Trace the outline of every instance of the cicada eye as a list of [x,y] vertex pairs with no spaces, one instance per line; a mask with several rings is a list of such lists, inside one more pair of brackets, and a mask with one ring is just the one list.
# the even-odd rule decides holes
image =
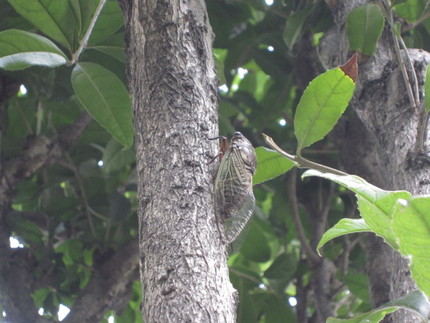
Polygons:
[[256,158],[254,150],[252,146],[251,147],[245,146],[241,146],[239,149],[241,157],[245,165],[250,169],[252,173],[254,173],[256,166]]

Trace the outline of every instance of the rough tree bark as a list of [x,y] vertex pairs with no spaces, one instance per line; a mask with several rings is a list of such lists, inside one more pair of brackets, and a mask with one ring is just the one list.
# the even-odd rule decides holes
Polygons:
[[204,1],[200,0],[183,1],[177,0],[122,0],[121,5],[125,18],[129,84],[133,102],[135,119],[139,201],[139,213],[140,259],[143,300],[142,312],[145,322],[235,322],[235,292],[229,281],[225,249],[221,243],[213,208],[213,182],[207,160],[217,152],[216,143],[206,140],[206,136],[215,136],[217,132],[217,107],[216,78],[211,46],[213,38]]
[[[387,27],[378,43],[376,52],[369,60],[359,66],[360,75],[355,94],[351,104],[368,133],[366,139],[347,153],[347,155],[359,150],[364,158],[361,169],[367,168],[364,164],[371,165],[372,174],[361,173],[357,167],[354,172],[352,161],[349,165],[349,170],[360,175],[387,189],[405,189],[414,194],[428,194],[430,190],[428,157],[417,154],[415,149],[418,126],[420,122],[420,109],[412,106],[408,98],[404,82],[399,67],[399,62],[394,53],[392,37]],[[415,285],[410,276],[406,260],[385,245],[378,239],[373,239],[368,245],[370,289],[375,307],[388,300],[400,297],[416,289]],[[331,6],[335,19],[336,26],[327,34],[320,47],[320,58],[327,68],[338,65],[346,60],[349,48],[345,33],[345,18],[352,8],[370,1],[362,0],[327,1]],[[422,98],[424,70],[430,59],[429,53],[417,50],[409,50],[417,76]],[[385,321],[390,322],[413,322],[418,321],[409,312],[398,311]],[[370,156],[367,152],[376,152],[377,156]],[[346,161],[349,157],[343,154]],[[355,126],[360,127],[355,120]]]

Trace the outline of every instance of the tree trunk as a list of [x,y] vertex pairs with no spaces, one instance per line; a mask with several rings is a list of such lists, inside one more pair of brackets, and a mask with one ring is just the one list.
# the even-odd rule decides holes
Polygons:
[[207,163],[217,152],[216,142],[206,140],[217,135],[217,87],[211,46],[213,38],[204,1],[200,0],[183,1],[177,0],[122,0],[121,4],[125,19],[128,76],[134,109],[136,135],[135,141],[139,182],[139,243],[143,304],[142,311],[145,322],[235,322],[235,292],[229,280],[225,248],[221,243],[213,206],[213,166]]
[[[395,57],[391,32],[386,27],[375,52],[369,60],[359,66],[359,79],[354,97],[351,104],[363,124],[369,133],[370,141],[363,140],[363,144],[371,142],[373,146],[355,146],[345,154],[350,154],[356,151],[375,151],[377,155],[372,157],[374,175],[366,174],[370,181],[375,178],[374,183],[390,190],[402,189],[407,190],[414,194],[430,194],[429,169],[427,159],[416,153],[417,130],[420,123],[421,112],[420,108],[413,107],[408,98],[406,89],[399,66],[399,60]],[[406,260],[397,253],[383,245],[380,239],[372,239],[372,243],[368,245],[370,290],[376,306],[389,299],[394,299],[402,296],[417,288],[411,278]],[[345,18],[352,8],[370,1],[360,0],[337,1],[332,7],[336,25],[326,36],[321,45],[320,58],[327,67],[333,67],[346,61],[349,48],[345,33]],[[423,51],[409,50],[417,75],[421,99],[423,95],[423,82],[426,66],[430,60],[430,55]],[[398,311],[389,318],[386,322],[413,322],[419,320],[406,311]],[[384,252],[376,254],[374,250],[383,250]],[[361,175],[359,170],[354,172]]]

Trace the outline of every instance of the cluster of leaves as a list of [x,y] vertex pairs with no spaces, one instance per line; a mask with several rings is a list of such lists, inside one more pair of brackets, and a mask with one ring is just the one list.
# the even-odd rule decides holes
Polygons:
[[[10,99],[0,127],[2,131],[1,149],[3,161],[18,158],[25,147],[33,143],[33,138],[53,138],[77,119],[84,109],[96,120],[86,129],[72,149],[61,158],[60,162],[36,173],[19,184],[12,202],[13,212],[6,216],[13,237],[27,250],[31,250],[37,265],[34,275],[40,286],[32,295],[36,308],[43,308],[45,318],[56,318],[60,304],[71,307],[81,291],[86,287],[95,268],[125,243],[137,237],[136,198],[136,180],[133,174],[135,161],[131,106],[128,92],[126,88],[123,17],[117,1],[108,0],[99,14],[100,0],[52,1],[0,0],[0,65],[3,77],[12,79],[21,89],[17,96]],[[137,322],[141,321],[140,306],[140,284],[133,286],[132,298],[122,314],[106,313],[116,317],[116,322]]]
[[[284,181],[278,178],[268,183],[264,181],[283,174],[294,166],[321,169],[307,172],[303,175],[305,182],[296,184],[303,190],[319,191],[312,198],[326,197],[330,187],[310,177],[315,176],[333,181],[355,192],[362,219],[342,219],[323,236],[318,248],[333,238],[356,232],[374,232],[407,257],[412,258],[411,269],[419,287],[428,296],[428,279],[424,273],[427,264],[422,250],[430,235],[424,211],[427,198],[411,197],[408,192],[387,192],[373,186],[361,179],[310,163],[301,157],[302,149],[324,138],[336,123],[348,104],[354,89],[354,82],[339,68],[328,71],[310,83],[298,102],[301,90],[298,80],[291,77],[295,73],[316,71],[297,68],[310,52],[299,52],[304,58],[290,56],[301,49],[304,41],[312,48],[330,22],[322,18],[316,21],[314,15],[324,13],[324,9],[309,1],[301,5],[288,1],[286,6],[276,3],[270,8],[260,4],[227,5],[223,17],[234,17],[236,24],[218,26],[217,17],[211,19],[217,35],[223,30],[221,37],[215,43],[219,71],[224,71],[224,81],[228,90],[221,99],[220,129],[228,132],[238,128],[255,142],[260,143],[258,133],[265,132],[282,139],[281,146],[297,152],[296,157],[279,149],[280,154],[262,147],[257,147],[258,169],[254,179],[258,208],[246,241],[239,254],[230,258],[232,281],[240,292],[239,321],[250,322],[258,320],[268,322],[294,321],[299,308],[294,307],[295,298],[307,306],[308,315],[316,310],[311,302],[306,304],[303,290],[312,289],[312,271],[307,268],[303,253],[298,247],[299,235],[294,231]],[[371,310],[365,273],[359,268],[363,266],[362,246],[344,236],[342,242],[332,241],[331,248],[326,250],[326,256],[336,264],[347,253],[351,266],[344,271],[340,270],[336,277],[343,287],[333,294],[332,303],[343,302],[343,306],[335,307],[335,315],[343,317]],[[349,15],[347,26],[350,48],[368,56],[372,55],[386,19],[379,5],[369,4],[357,8]],[[393,6],[405,20],[403,36],[409,44],[429,35],[427,13],[423,1],[404,1]],[[427,317],[420,307],[428,302],[422,292],[416,292],[403,299],[392,302],[385,306],[342,322],[380,321],[385,315],[401,307],[416,311],[421,318]],[[342,199],[324,201],[331,206],[329,223],[335,223],[343,216],[350,216],[350,199],[345,197],[346,191],[339,189],[336,194]],[[309,222],[312,218],[312,213],[300,209],[302,225],[309,240],[319,239]],[[316,151],[324,153],[332,144],[327,138],[314,146]],[[324,164],[336,164],[334,160],[329,160],[326,153]],[[412,217],[414,219],[406,228],[403,222]],[[348,252],[342,252],[342,248],[353,245]],[[227,4],[218,5],[218,14]],[[300,75],[298,78],[309,79],[311,75]],[[293,130],[298,143],[294,147]],[[271,306],[276,306],[279,310],[274,314]],[[415,21],[419,28],[410,28]],[[420,46],[426,48],[430,43],[426,42]],[[228,39],[224,34],[229,27]],[[306,201],[301,200],[307,210]],[[244,12],[250,13],[245,19]]]

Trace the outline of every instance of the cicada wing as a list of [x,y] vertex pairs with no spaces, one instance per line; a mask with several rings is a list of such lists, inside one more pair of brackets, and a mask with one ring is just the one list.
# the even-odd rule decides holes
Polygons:
[[[243,204],[242,205],[235,214],[233,214],[229,217],[224,220],[225,234],[226,242],[229,244],[233,242],[238,238],[240,234],[244,229],[252,215],[255,207],[255,198],[251,189],[243,200]],[[246,237],[246,233],[245,233],[240,244],[241,245]]]
[[246,238],[249,230],[251,221],[249,220],[245,225],[244,229],[240,232],[236,239],[229,244],[227,248],[228,252],[229,256],[230,255],[239,251],[245,241]]

